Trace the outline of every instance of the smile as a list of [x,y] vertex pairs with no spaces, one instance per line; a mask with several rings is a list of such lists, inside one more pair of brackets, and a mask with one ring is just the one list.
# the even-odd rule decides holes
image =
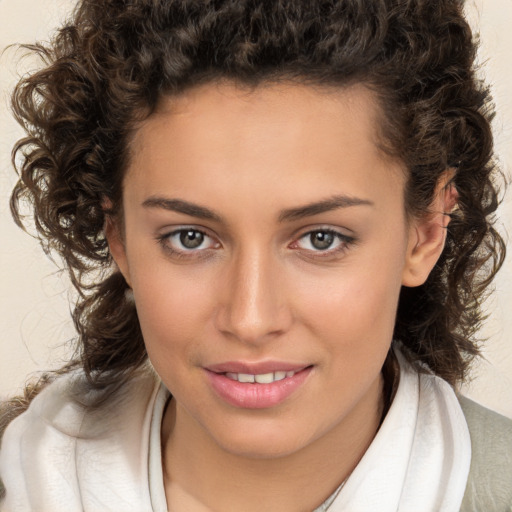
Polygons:
[[232,373],[230,372],[224,374],[229,379],[243,383],[249,383],[268,384],[288,378],[293,377],[296,372],[292,371],[278,371],[269,373],[259,374],[237,373]]
[[267,371],[263,373],[255,373],[227,371],[214,371],[206,369],[206,374],[210,387],[218,398],[230,405],[238,408],[253,409],[262,409],[275,407],[284,402],[303,388],[314,367],[310,365],[302,368]]

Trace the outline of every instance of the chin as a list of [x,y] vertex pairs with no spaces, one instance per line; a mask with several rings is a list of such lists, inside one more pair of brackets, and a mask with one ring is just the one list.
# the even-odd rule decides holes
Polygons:
[[296,445],[292,440],[277,439],[270,443],[267,439],[258,439],[250,438],[245,440],[237,440],[226,445],[221,445],[221,448],[232,455],[249,459],[259,459],[264,460],[284,458],[290,456],[299,451],[304,446]]
[[283,422],[253,422],[251,426],[246,425],[239,428],[231,428],[222,432],[218,435],[212,432],[210,432],[218,446],[224,451],[229,453],[234,456],[255,459],[276,459],[290,456],[300,451],[313,442],[316,437],[307,432],[297,432],[281,423]]

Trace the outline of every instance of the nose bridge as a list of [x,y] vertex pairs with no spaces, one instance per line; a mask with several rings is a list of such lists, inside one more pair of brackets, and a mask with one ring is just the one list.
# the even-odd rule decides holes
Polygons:
[[254,243],[247,247],[241,248],[234,257],[230,265],[229,274],[226,284],[225,302],[221,314],[221,330],[228,332],[240,340],[249,343],[259,343],[286,330],[289,320],[285,304],[283,300],[284,294],[278,283],[279,270],[275,257],[269,249]]

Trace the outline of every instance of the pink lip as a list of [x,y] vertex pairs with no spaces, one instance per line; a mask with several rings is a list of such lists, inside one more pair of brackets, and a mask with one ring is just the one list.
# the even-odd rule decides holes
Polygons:
[[[269,373],[273,371],[298,371],[294,375],[269,384],[249,383],[241,383],[229,378],[223,373],[213,371],[209,368],[205,369],[207,377],[213,389],[219,397],[232,406],[249,409],[260,409],[269,408],[279,405],[300,388],[312,371],[312,366],[295,368],[289,365],[288,369],[283,366],[247,365],[243,363],[226,363],[226,366],[220,365],[215,367],[230,368],[224,372],[259,374]],[[276,368],[272,370],[268,368]]]

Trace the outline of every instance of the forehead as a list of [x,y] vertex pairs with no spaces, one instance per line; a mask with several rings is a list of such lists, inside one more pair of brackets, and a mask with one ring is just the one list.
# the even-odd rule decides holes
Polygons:
[[[378,147],[382,113],[375,94],[362,84],[343,87],[319,86],[282,82],[278,83],[266,82],[254,87],[226,80],[195,86],[178,95],[169,95],[162,97],[157,109],[142,125],[138,132],[157,130],[160,123],[168,124],[172,115],[175,124],[180,124],[182,128],[194,124],[195,132],[200,124],[209,128],[211,133],[215,131],[220,132],[222,126],[228,125],[238,130],[238,138],[243,137],[244,133],[256,130],[262,125],[268,130],[286,127],[291,138],[297,133],[289,130],[292,124],[312,127],[322,125],[322,129],[317,137],[326,136],[326,129],[330,129],[334,138],[340,130],[346,133],[353,133],[353,137],[373,144],[374,148]],[[349,122],[344,122],[344,117],[348,114],[352,117],[357,117],[361,122],[349,126]]]
[[266,84],[250,88],[227,82],[198,86],[180,95],[163,98],[156,112],[143,123],[134,136],[131,163],[127,174],[137,178],[137,188],[148,195],[167,188],[188,194],[192,191],[198,199],[208,200],[208,192],[232,190],[239,195],[263,192],[262,184],[272,184],[273,188],[294,196],[297,201],[309,202],[312,191],[328,197],[333,186],[344,188],[341,192],[350,195],[369,180],[403,189],[403,172],[401,162],[393,161],[379,149],[379,105],[372,91],[361,85],[333,89],[293,84]]
[[238,104],[238,108],[243,109],[248,113],[253,114],[257,112],[268,113],[273,111],[276,106],[282,109],[289,108],[291,113],[302,109],[301,104],[306,111],[310,107],[322,109],[322,105],[328,108],[336,103],[355,106],[365,104],[371,104],[373,108],[377,107],[376,95],[368,87],[361,83],[344,86],[336,86],[309,84],[283,80],[278,82],[264,81],[255,86],[227,79],[221,79],[192,87],[179,94],[173,95],[164,95],[159,103],[156,113],[191,113],[199,111],[203,114],[208,111],[208,106],[217,107],[232,106],[235,100]]

